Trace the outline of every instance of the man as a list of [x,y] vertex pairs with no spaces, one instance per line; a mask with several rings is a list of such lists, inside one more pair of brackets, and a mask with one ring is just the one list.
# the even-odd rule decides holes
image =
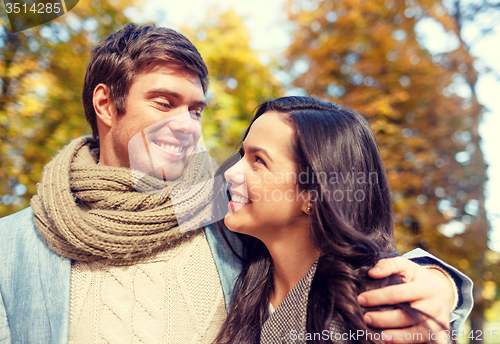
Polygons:
[[[203,222],[210,213],[210,196],[200,190],[178,195],[175,208],[169,196],[158,192],[157,183],[161,180],[174,181],[167,188],[182,190],[211,179],[201,166],[205,163],[194,156],[201,133],[199,117],[206,104],[205,97],[208,81],[206,66],[196,49],[186,38],[172,30],[147,26],[137,27],[130,25],[100,42],[93,51],[88,63],[82,99],[87,119],[93,130],[94,138],[79,138],[68,144],[46,167],[31,207],[0,221],[1,262],[0,281],[0,342],[5,343],[120,343],[124,342],[207,343],[212,341],[224,319],[239,266],[217,230],[211,226],[187,232],[179,231],[179,217]],[[368,305],[412,301],[412,305],[447,323],[454,299],[453,286],[444,272],[454,273],[451,267],[441,265],[435,269],[425,269],[402,258],[383,261],[370,273],[379,277],[399,272],[410,283],[361,294],[359,302]],[[470,282],[455,273],[454,278],[460,290],[459,308],[451,315],[455,325],[460,326],[470,309]],[[398,313],[372,313],[366,315],[365,320],[374,326],[396,328],[405,326],[407,320]],[[148,154],[139,154],[134,142],[140,137]],[[144,178],[133,178],[130,168],[133,164],[141,171]],[[440,264],[428,255],[420,262],[429,265]],[[393,336],[393,342],[415,341]],[[398,331],[428,331],[423,328],[411,328]],[[167,162],[160,167],[153,162],[158,159]]]

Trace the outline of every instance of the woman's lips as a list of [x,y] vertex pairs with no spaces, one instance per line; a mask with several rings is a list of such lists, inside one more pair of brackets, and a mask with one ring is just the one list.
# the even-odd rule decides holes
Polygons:
[[231,197],[231,199],[233,202],[245,204],[248,203],[248,198],[245,197],[237,194],[233,194]]
[[231,192],[231,199],[229,202],[228,207],[233,213],[237,211],[250,203],[250,200],[246,197],[242,196],[242,195]]

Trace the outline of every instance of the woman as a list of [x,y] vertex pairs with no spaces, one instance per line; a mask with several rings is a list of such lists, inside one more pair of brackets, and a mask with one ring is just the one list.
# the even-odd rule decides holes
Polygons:
[[[374,336],[363,320],[363,310],[356,300],[359,293],[382,283],[397,283],[397,281],[376,281],[369,278],[367,272],[378,260],[395,254],[390,193],[386,175],[374,137],[367,123],[361,115],[349,109],[308,97],[287,97],[265,102],[260,106],[245,135],[240,151],[242,158],[236,164],[233,158],[221,166],[225,178],[231,185],[229,202],[224,223],[230,230],[241,234],[249,257],[239,278],[237,291],[233,297],[233,306],[216,340],[219,343],[274,343],[310,339],[316,342],[349,342],[348,333],[358,333],[356,340],[361,343],[381,342],[380,335]],[[406,305],[400,305],[418,320],[419,313]]]

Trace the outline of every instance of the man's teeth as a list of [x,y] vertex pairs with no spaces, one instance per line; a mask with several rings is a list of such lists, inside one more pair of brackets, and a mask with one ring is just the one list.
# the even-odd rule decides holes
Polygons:
[[243,204],[247,203],[248,199],[245,197],[237,195],[232,195],[231,198],[232,201],[237,203],[241,203]]
[[177,146],[163,143],[159,142],[158,141],[157,145],[164,149],[174,153],[180,153],[185,148],[182,146]]

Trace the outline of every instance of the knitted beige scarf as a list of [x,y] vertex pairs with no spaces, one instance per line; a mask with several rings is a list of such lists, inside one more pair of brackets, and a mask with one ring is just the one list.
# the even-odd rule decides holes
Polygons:
[[99,143],[91,137],[82,137],[73,141],[61,151],[44,169],[41,181],[38,185],[38,193],[31,201],[36,227],[51,249],[63,257],[81,261],[94,261],[100,259],[113,259],[113,264],[128,264],[150,255],[177,243],[187,236],[191,236],[193,232],[181,233],[177,222],[204,223],[212,217],[211,199],[213,178],[211,165],[213,161],[205,154],[193,155],[182,176],[174,182],[169,181],[168,186],[171,192],[175,192],[175,211],[169,194],[165,195],[165,182],[148,175],[134,183],[130,169],[98,165]]

